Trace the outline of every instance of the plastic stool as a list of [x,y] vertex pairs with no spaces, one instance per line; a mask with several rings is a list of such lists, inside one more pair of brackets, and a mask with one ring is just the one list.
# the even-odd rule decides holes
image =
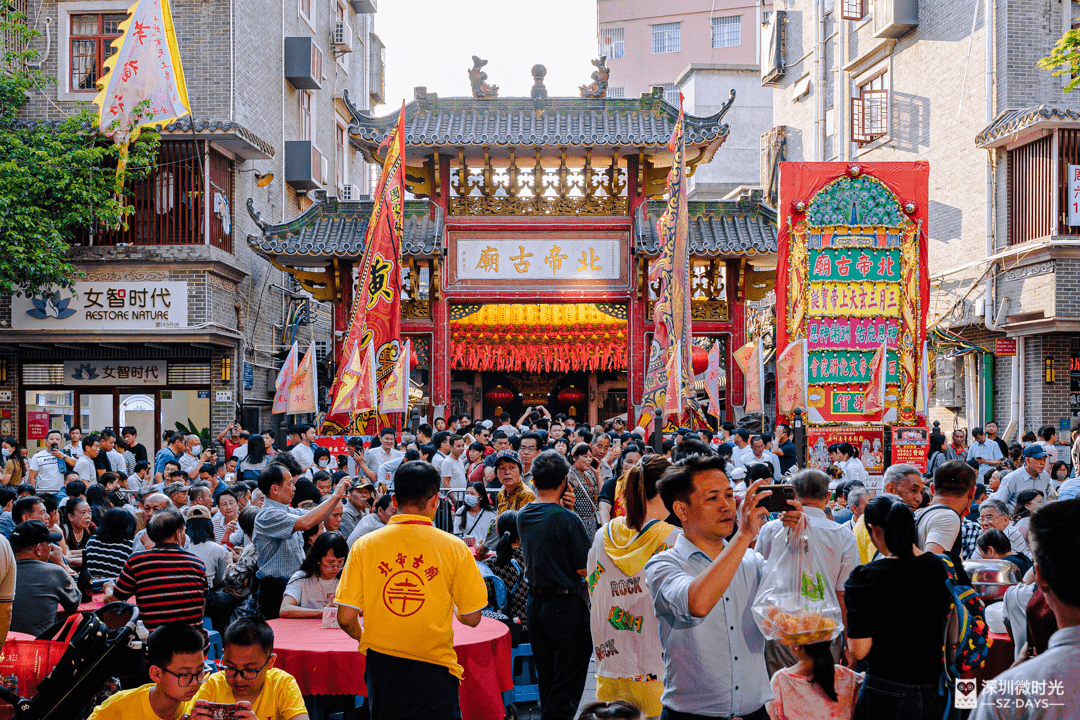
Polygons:
[[531,643],[521,643],[511,652],[513,673],[514,691],[514,702],[531,702],[539,701],[539,695],[538,680],[532,654]]
[[210,618],[204,617],[202,623],[203,628],[206,632],[208,639],[208,645],[207,656],[209,660],[220,661],[223,656],[223,643],[220,634],[214,630]]

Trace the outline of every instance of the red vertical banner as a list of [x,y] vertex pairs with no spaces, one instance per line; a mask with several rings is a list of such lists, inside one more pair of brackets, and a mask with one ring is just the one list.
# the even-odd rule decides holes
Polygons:
[[[807,421],[812,424],[843,423],[917,423],[929,294],[927,223],[929,165],[924,162],[900,163],[781,163],[778,211],[777,322],[777,355],[781,357],[790,343],[807,339]],[[863,407],[869,386],[884,376],[884,405],[867,413]],[[874,355],[881,353],[880,373],[873,373]]]
[[[400,334],[401,273],[400,268],[400,251],[404,217],[404,125],[405,107],[403,102],[396,128],[384,141],[385,157],[375,194],[376,202],[366,230],[364,253],[360,266],[359,280],[354,298],[349,333],[342,347],[339,369],[346,366],[350,348],[371,343],[378,381],[382,384],[393,369],[401,351]],[[328,414],[321,429],[321,434],[374,434],[378,428],[378,418],[375,412]],[[331,398],[337,398],[343,379],[339,374],[331,388]]]

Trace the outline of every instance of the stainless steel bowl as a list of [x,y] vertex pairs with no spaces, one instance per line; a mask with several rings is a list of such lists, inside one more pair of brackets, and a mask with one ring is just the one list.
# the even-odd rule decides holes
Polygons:
[[1019,570],[1011,561],[996,559],[982,559],[964,561],[964,568],[971,580],[972,586],[981,599],[985,602],[1000,600],[1008,588],[1019,583],[1022,579]]

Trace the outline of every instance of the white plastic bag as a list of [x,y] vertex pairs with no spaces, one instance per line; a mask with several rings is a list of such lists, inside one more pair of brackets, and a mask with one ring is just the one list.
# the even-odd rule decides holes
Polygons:
[[841,633],[843,628],[841,610],[819,547],[815,544],[813,530],[804,515],[795,529],[786,529],[787,543],[774,542],[759,589],[752,606],[753,614],[763,636],[786,645],[799,645],[830,641]]

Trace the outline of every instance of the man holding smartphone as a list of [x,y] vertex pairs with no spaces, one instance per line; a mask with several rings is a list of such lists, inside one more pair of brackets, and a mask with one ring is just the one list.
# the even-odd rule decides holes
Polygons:
[[[749,612],[764,573],[765,559],[750,547],[768,514],[760,502],[772,493],[758,491],[763,481],[752,483],[742,504],[738,507],[721,458],[711,455],[691,455],[680,465],[668,470],[657,487],[667,509],[678,517],[684,530],[672,548],[656,555],[645,565],[646,580],[659,624],[665,664],[662,717],[740,717],[746,720],[767,720],[765,702],[772,697],[763,653],[765,640]],[[789,501],[793,508],[783,514],[783,525],[793,528],[802,516],[800,503]]]
[[37,488],[38,494],[57,493],[64,487],[64,476],[68,470],[65,455],[61,450],[62,434],[57,430],[50,430],[47,435],[45,448],[40,450],[31,457],[26,481]]

